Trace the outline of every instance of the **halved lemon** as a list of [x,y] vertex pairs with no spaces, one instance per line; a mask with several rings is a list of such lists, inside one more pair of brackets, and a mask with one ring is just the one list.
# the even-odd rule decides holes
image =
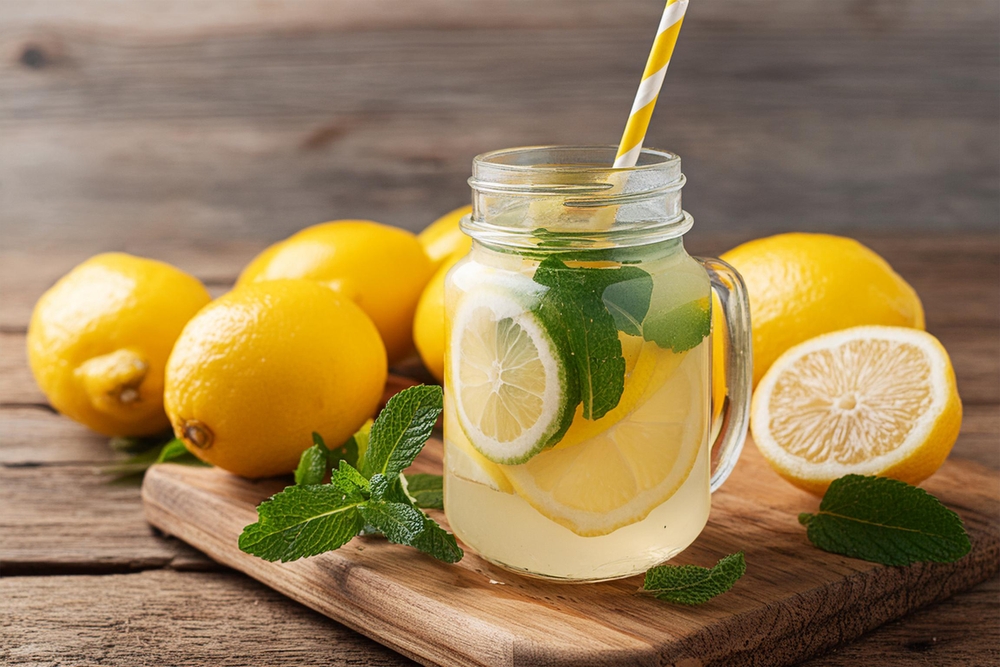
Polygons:
[[707,437],[708,403],[704,372],[708,357],[702,352],[702,361],[690,355],[658,389],[625,418],[593,438],[567,448],[556,447],[538,454],[524,464],[500,466],[516,493],[543,515],[582,536],[600,536],[641,520],[675,493],[691,472],[701,444]]
[[530,458],[559,438],[569,426],[577,402],[567,362],[557,344],[533,310],[530,296],[523,296],[512,290],[483,287],[469,293],[458,303],[452,323],[449,362],[451,366],[449,374],[457,416],[462,429],[475,449],[485,458],[495,463],[520,463]]
[[755,391],[751,411],[751,430],[759,450],[779,474],[800,488],[821,495],[832,481],[846,474],[881,475],[916,484],[933,474],[943,463],[958,436],[963,412],[950,359],[936,337],[919,330],[905,327],[861,326],[819,336],[787,350],[769,369]]

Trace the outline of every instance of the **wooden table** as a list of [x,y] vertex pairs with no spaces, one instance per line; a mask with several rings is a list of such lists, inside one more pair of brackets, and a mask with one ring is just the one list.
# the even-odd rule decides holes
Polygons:
[[[5,629],[0,646],[0,662],[7,664],[271,664],[398,665],[409,661],[238,574],[223,569],[180,542],[157,535],[143,520],[137,484],[114,484],[101,470],[117,457],[102,438],[52,412],[30,378],[23,352],[27,308],[48,283],[72,264],[64,255],[5,254],[2,259],[5,316],[0,342],[0,616]],[[866,242],[889,259],[923,296],[929,327],[951,351],[965,405],[965,420],[953,456],[970,458],[1000,470],[1000,347],[998,301],[1000,249],[994,236],[968,235],[949,236],[913,235],[909,238],[863,237]],[[1000,580],[995,580],[881,629],[860,641],[808,663],[815,666],[870,664],[927,665],[988,665],[1000,658]],[[218,292],[249,256],[249,249],[218,249],[209,256],[195,247],[169,258],[211,280]],[[719,251],[731,241],[696,237],[691,244],[697,252]]]
[[[143,0],[2,0],[0,4],[0,578],[0,662],[7,664],[399,665],[406,659],[220,566],[181,543],[155,534],[142,518],[137,485],[112,485],[102,469],[116,458],[105,440],[53,413],[29,376],[24,357],[24,333],[34,300],[60,275],[95,251],[125,250],[170,261],[202,278],[216,294],[226,289],[244,263],[264,245],[301,227],[333,217],[369,217],[415,230],[469,198],[465,182],[473,154],[513,144],[616,142],[663,0],[268,0]],[[806,229],[850,233],[882,253],[916,287],[925,302],[928,326],[952,352],[967,413],[955,454],[1000,470],[1000,210],[996,1],[716,0],[692,5],[648,142],[680,152],[686,171],[685,206],[698,220],[689,245],[694,252],[714,253],[766,232]],[[808,663],[816,665],[985,665],[1000,662],[1000,581],[994,580]]]

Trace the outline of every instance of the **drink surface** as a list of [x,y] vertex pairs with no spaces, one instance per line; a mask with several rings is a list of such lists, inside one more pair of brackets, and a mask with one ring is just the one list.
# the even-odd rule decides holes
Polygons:
[[453,531],[487,560],[530,575],[577,581],[609,579],[637,574],[679,553],[697,537],[707,521],[710,506],[708,437],[710,417],[710,286],[708,276],[677,239],[622,253],[528,255],[496,251],[477,244],[470,256],[451,271],[446,288],[445,437],[445,508]]

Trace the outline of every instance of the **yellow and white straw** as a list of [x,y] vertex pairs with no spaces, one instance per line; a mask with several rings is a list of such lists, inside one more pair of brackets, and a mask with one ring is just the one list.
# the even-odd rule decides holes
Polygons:
[[678,37],[689,0],[668,0],[662,16],[654,42],[622,137],[614,164],[614,168],[632,167],[636,165],[659,92]]

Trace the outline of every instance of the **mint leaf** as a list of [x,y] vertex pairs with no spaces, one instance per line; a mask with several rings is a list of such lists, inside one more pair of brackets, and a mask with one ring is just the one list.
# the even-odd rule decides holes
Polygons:
[[711,317],[710,300],[705,298],[692,301],[661,314],[650,315],[643,324],[642,332],[645,340],[655,342],[660,348],[670,349],[676,353],[680,353],[696,347],[711,331]]
[[371,493],[371,489],[369,481],[347,462],[341,459],[338,468],[331,471],[331,484],[339,489],[346,495],[354,497],[355,494],[360,492],[366,499]]
[[460,561],[464,555],[463,550],[458,546],[454,535],[447,532],[431,518],[425,515],[424,529],[410,545],[439,560],[449,563],[454,563]]
[[653,285],[652,277],[644,270],[634,267],[623,267],[615,269],[577,269],[584,272],[586,281],[601,298],[605,306],[614,319],[617,329],[627,334],[637,336],[642,335],[642,323],[646,316],[649,308]]
[[425,474],[407,474],[405,478],[405,492],[413,501],[416,506],[425,509],[434,509],[443,510],[443,479],[441,475]]
[[731,589],[735,583],[747,571],[743,551],[725,557],[711,568],[690,565],[682,566],[663,565],[652,568],[646,573],[642,591],[652,595],[658,599],[685,605],[699,605]]
[[954,562],[971,551],[971,544],[960,518],[933,496],[920,488],[890,478],[855,475],[847,475],[833,482],[823,497],[818,514],[801,513],[798,521],[807,527],[807,537],[815,546],[827,551],[886,565],[902,566],[917,562]]
[[426,442],[441,411],[443,394],[440,386],[419,385],[402,391],[391,398],[372,426],[370,438],[361,469],[365,476],[371,478],[373,474],[397,475],[411,464]]
[[319,434],[314,432],[312,435],[314,444],[301,454],[299,463],[294,475],[296,485],[313,485],[322,483],[330,465],[330,451]]
[[239,538],[239,548],[243,551],[257,556],[265,560],[286,562],[336,549],[350,541],[365,525],[359,507],[364,499],[357,493],[348,495],[335,485],[313,485],[309,486],[291,486],[262,503],[258,508],[258,522],[247,526]]
[[397,544],[410,545],[414,542],[423,530],[426,516],[419,510],[406,503],[381,501],[373,499],[361,506],[361,513],[366,523],[380,531],[389,541]]
[[596,280],[588,277],[587,269],[570,269],[554,255],[540,262],[533,277],[534,281],[549,288],[542,297],[538,312],[550,334],[556,336],[561,344],[568,348],[570,362],[576,370],[584,418],[596,420],[617,406],[624,388],[625,364],[615,322],[601,298],[604,289]]

